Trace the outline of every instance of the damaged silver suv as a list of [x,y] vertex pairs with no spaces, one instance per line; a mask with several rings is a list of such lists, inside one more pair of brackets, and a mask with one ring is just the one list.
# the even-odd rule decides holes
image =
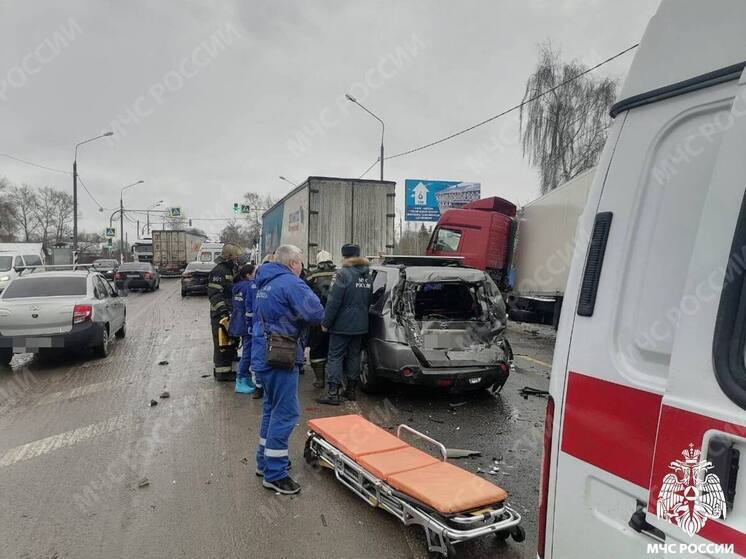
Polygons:
[[482,271],[461,266],[459,260],[451,258],[384,256],[379,264],[372,264],[373,286],[369,334],[365,347],[361,376],[361,387],[368,392],[376,390],[383,380],[409,384],[425,385],[459,391],[483,389],[499,391],[507,380],[512,353],[505,337],[506,309],[500,292],[490,277]]

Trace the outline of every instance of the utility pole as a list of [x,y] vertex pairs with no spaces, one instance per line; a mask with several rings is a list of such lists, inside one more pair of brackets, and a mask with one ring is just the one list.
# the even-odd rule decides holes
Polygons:
[[123,203],[123,199],[120,194],[120,266],[124,261],[124,225],[123,218],[124,214]]
[[78,175],[77,170],[77,154],[78,148],[82,145],[104,137],[108,137],[113,135],[113,132],[109,131],[95,137],[83,141],[76,144],[74,152],[73,173],[73,259],[75,262],[78,246],[78,215],[77,192]]

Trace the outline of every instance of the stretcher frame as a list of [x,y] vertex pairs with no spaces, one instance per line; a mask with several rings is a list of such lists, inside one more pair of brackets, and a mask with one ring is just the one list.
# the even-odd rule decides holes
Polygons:
[[[336,479],[371,506],[382,508],[399,519],[405,525],[418,525],[424,528],[428,550],[450,558],[455,556],[455,544],[495,533],[502,540],[511,535],[515,541],[522,542],[526,534],[520,525],[521,515],[505,502],[479,508],[475,513],[463,512],[451,515],[445,515],[407,495],[396,490],[384,481],[365,469],[314,431],[309,430],[303,456],[309,464],[317,463],[334,471]],[[440,450],[442,461],[447,461],[447,450],[443,444],[404,424],[397,428],[397,436],[400,440],[402,431],[406,431],[430,443]]]

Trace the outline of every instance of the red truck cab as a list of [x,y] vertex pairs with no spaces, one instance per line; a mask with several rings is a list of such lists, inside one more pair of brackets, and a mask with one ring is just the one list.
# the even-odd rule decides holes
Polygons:
[[512,252],[512,243],[515,227],[516,205],[497,196],[473,201],[460,209],[450,209],[442,215],[431,237],[426,253],[430,256],[462,256],[464,265],[487,271],[501,287],[505,285]]

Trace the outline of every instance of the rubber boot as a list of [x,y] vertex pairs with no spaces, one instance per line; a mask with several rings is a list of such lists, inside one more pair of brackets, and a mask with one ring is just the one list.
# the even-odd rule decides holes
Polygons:
[[245,377],[237,377],[235,385],[235,393],[248,394],[252,393],[256,390],[250,379]]
[[316,399],[316,401],[321,404],[332,405],[338,406],[341,402],[340,392],[340,388],[338,384],[329,383],[326,394]]
[[357,397],[357,389],[358,381],[348,380],[346,388],[343,393],[343,397],[347,400],[352,401],[356,401]]
[[321,361],[319,362],[312,362],[311,365],[314,372],[315,378],[314,382],[312,384],[315,388],[319,388],[323,389],[325,385],[325,371],[326,361]]

